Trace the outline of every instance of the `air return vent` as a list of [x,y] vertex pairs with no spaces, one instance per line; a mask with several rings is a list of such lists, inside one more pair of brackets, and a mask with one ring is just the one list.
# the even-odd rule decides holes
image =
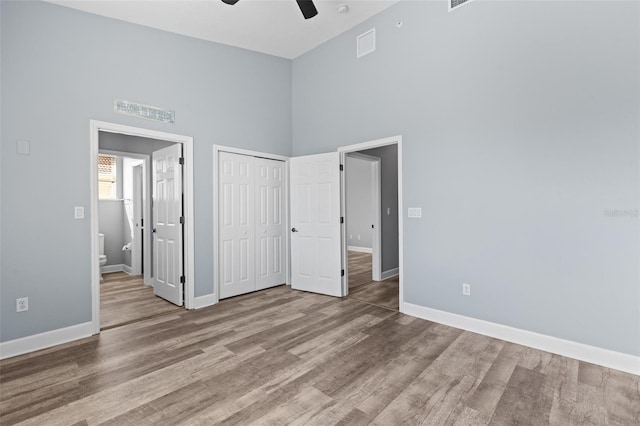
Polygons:
[[469,3],[474,0],[448,0],[449,5],[449,9],[450,13],[451,11],[460,7],[464,5],[465,4]]
[[376,50],[375,27],[357,37],[357,59],[372,52]]

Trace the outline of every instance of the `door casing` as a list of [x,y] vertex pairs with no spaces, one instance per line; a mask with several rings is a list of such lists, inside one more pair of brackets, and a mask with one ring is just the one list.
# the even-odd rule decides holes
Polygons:
[[100,283],[98,227],[98,198],[97,157],[99,149],[99,132],[104,132],[135,136],[172,142],[182,144],[185,161],[183,185],[185,226],[184,235],[184,258],[185,288],[184,299],[186,309],[193,309],[195,305],[195,280],[194,231],[194,198],[193,175],[193,141],[192,137],[96,120],[90,120],[89,179],[90,193],[91,273],[92,313],[93,334],[98,334],[100,330]]
[[[404,313],[404,294],[403,285],[404,281],[403,252],[403,197],[402,192],[403,184],[402,178],[403,174],[402,163],[402,135],[389,137],[361,143],[339,147],[341,164],[346,164],[346,154],[355,152],[390,145],[397,145],[398,171],[398,210],[399,254],[399,311]],[[348,259],[346,229],[346,223],[342,223],[342,245],[343,265],[345,272],[343,279],[343,294],[348,294]],[[342,216],[346,218],[346,202],[345,198],[346,192],[344,173],[341,173],[341,200]]]

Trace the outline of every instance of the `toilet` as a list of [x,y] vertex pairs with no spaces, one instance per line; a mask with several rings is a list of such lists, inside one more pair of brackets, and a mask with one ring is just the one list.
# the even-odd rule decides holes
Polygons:
[[106,266],[107,259],[106,255],[104,253],[104,235],[103,233],[99,233],[99,264],[101,269],[100,270],[100,280],[103,281],[102,272],[102,268],[105,264]]

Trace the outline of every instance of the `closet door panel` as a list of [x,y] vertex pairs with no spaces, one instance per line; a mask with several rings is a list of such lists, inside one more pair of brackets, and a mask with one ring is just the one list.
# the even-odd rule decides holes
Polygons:
[[285,173],[285,163],[280,161],[256,158],[255,163],[256,224],[256,273],[256,289],[263,289],[285,283],[285,249],[284,240],[286,232],[283,214],[285,207],[284,203]]
[[220,299],[250,292],[256,290],[255,279],[255,232],[254,158],[236,154],[220,152],[219,157],[219,192],[218,208],[219,220],[219,269],[218,274],[220,286]]

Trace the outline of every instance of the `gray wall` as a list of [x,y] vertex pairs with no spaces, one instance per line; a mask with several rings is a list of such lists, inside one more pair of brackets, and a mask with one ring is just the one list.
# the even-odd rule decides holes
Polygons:
[[347,242],[348,246],[355,246],[365,248],[372,248],[372,230],[371,226],[374,220],[372,207],[373,201],[372,163],[368,161],[348,156],[346,160],[346,220]]
[[398,154],[397,145],[394,144],[372,149],[360,151],[361,153],[377,157],[381,159],[380,165],[381,191],[381,249],[382,253],[381,268],[382,272],[389,271],[399,267],[399,243],[398,220]]
[[[212,293],[212,144],[216,143],[285,155],[291,153],[291,61],[169,33],[93,15],[47,3],[1,1],[1,104],[11,108],[2,108],[1,197],[1,235],[0,342],[90,321],[91,315],[89,156],[89,119],[95,119],[186,135],[194,137],[195,249],[195,295],[200,296]],[[116,114],[111,108],[115,97],[176,110],[176,124],[168,124]],[[56,179],[43,180],[41,171],[53,162],[65,165],[58,169]],[[16,140],[28,140],[31,144],[31,156],[16,156]],[[16,314],[15,298],[29,296],[29,311]],[[85,206],[86,220],[73,220],[73,206]],[[38,268],[33,267],[33,258],[40,259]]]
[[123,264],[124,260],[122,250],[124,243],[123,231],[125,219],[123,206],[123,202],[120,200],[123,196],[123,162],[122,157],[116,155],[116,196],[117,200],[99,200],[98,206],[99,212],[99,232],[105,234],[104,248],[107,259],[106,265],[114,265]]
[[124,215],[123,202],[115,200],[101,200],[99,203],[99,231],[105,235],[104,245],[105,253],[107,257],[107,261],[106,265],[116,265],[124,263],[124,258],[122,250],[124,244],[124,234],[123,232],[126,220]]
[[[501,2],[477,1],[449,14],[444,2],[402,2],[293,61],[293,151],[297,155],[334,151],[337,147],[398,134],[403,134],[403,207],[422,207],[423,219],[404,219],[404,297],[407,302],[640,356],[640,218],[633,214],[640,207],[639,126],[640,30],[638,2]],[[360,59],[355,58],[355,36],[375,26],[378,50]],[[472,285],[472,296],[463,298],[461,289],[463,281]],[[627,215],[611,214],[614,209],[631,212]]]

